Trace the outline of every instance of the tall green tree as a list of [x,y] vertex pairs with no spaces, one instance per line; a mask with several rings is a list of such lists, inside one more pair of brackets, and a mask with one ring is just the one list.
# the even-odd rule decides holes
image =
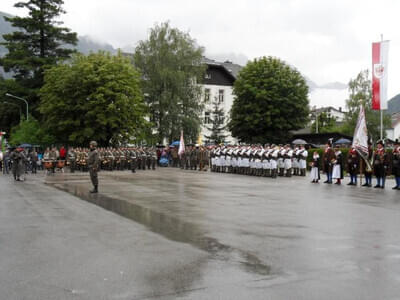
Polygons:
[[211,113],[210,121],[212,126],[210,127],[205,127],[210,131],[210,135],[205,135],[205,137],[213,143],[215,144],[219,144],[224,142],[227,137],[224,133],[226,129],[226,127],[224,124],[225,120],[225,116],[223,108],[220,107],[220,103],[217,97],[215,97],[215,98],[212,104],[213,104],[213,110]]
[[38,121],[32,117],[28,120],[22,120],[19,124],[12,128],[11,132],[10,145],[18,145],[24,143],[44,145],[51,145],[56,140],[51,136],[43,129]]
[[137,142],[145,138],[143,134],[147,126],[146,115],[146,110],[140,85],[140,74],[134,68],[129,60],[120,53],[114,57],[108,53],[101,52],[88,55],[75,55],[69,64],[60,64],[45,71],[45,83],[40,92],[42,99],[40,110],[44,117],[45,128],[61,142],[69,144],[82,145],[87,144],[91,140],[95,140],[102,145],[117,145],[130,142]]
[[302,128],[307,124],[309,112],[308,87],[304,78],[298,71],[284,62],[277,58],[269,57],[263,57],[249,62],[240,72],[237,79],[234,84],[233,92],[235,97],[231,111],[230,121],[228,126],[231,131],[233,136],[238,138],[241,142],[254,143],[277,142],[285,142],[290,136],[290,131]]
[[[357,122],[360,105],[363,105],[365,109],[367,127],[369,136],[375,141],[380,138],[380,111],[372,110],[372,100],[371,81],[369,77],[369,70],[363,70],[353,79],[351,79],[348,85],[349,89],[349,97],[346,101],[346,105],[348,112],[344,123],[340,130],[345,134],[352,136]],[[383,114],[383,119],[384,129],[390,128],[391,123],[390,116]]]
[[171,27],[169,23],[163,23],[152,28],[148,40],[140,41],[135,51],[134,62],[143,75],[143,90],[145,94],[145,99],[150,111],[150,116],[155,128],[157,141],[162,143],[164,139],[171,141],[179,138],[182,129],[184,132],[186,141],[196,142],[200,129],[201,121],[201,114],[203,106],[201,100],[201,88],[197,83],[202,81],[204,77],[205,67],[202,63],[204,49],[196,44],[195,40],[191,38],[189,34]]
[[8,53],[4,57],[0,59],[0,64],[7,72],[12,71],[16,80],[24,89],[24,95],[20,95],[28,98],[34,113],[39,101],[37,93],[43,84],[44,71],[46,67],[54,65],[58,62],[69,58],[75,50],[65,47],[67,44],[76,45],[77,41],[77,34],[64,27],[60,27],[61,23],[58,17],[65,12],[62,8],[63,0],[31,0],[24,2],[18,2],[13,6],[28,10],[28,16],[24,17],[5,17],[6,21],[10,22],[13,27],[19,30],[3,36],[4,40],[2,44],[8,49]]

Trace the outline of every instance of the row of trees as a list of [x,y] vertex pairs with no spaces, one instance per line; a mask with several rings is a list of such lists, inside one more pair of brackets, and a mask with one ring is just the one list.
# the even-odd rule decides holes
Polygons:
[[[0,59],[0,64],[7,72],[11,72],[14,78],[10,80],[0,79],[0,128],[13,133],[12,141],[17,143],[27,135],[17,131],[35,128],[38,123],[47,135],[35,135],[37,143],[52,141],[73,144],[83,144],[93,139],[104,145],[146,141],[152,143],[160,142],[165,138],[169,140],[176,139],[183,128],[188,141],[197,139],[201,122],[202,105],[200,100],[201,90],[197,82],[202,80],[205,68],[202,62],[204,49],[198,45],[188,34],[171,27],[167,22],[152,28],[148,39],[139,43],[133,57],[119,53],[114,56],[104,52],[95,53],[85,56],[75,52],[74,47],[77,42],[77,34],[62,26],[58,20],[60,15],[64,13],[62,0],[31,0],[15,3],[15,7],[28,9],[28,17],[5,17],[18,31],[4,35],[3,45],[8,49],[8,53]],[[20,123],[19,107],[8,104],[14,100],[4,97],[7,92],[28,100],[30,108],[31,120]]]
[[[132,57],[119,52],[116,56],[102,51],[85,56],[76,52],[73,47],[77,42],[77,35],[57,21],[63,12],[63,0],[30,0],[25,2],[19,2],[14,6],[27,9],[29,13],[27,17],[5,17],[18,31],[5,35],[3,44],[9,51],[0,61],[0,65],[15,76],[10,80],[0,79],[0,102],[7,100],[4,93],[11,93],[27,99],[30,105],[31,120],[20,123],[18,106],[0,104],[0,128],[9,132],[12,126],[12,142],[16,143],[36,139],[36,143],[51,143],[84,144],[95,138],[102,145],[132,142],[136,143],[145,142],[153,144],[177,139],[183,129],[186,141],[195,142],[199,135],[203,106],[201,85],[206,67],[202,62],[204,51],[189,34],[171,27],[169,23],[163,23],[151,29],[148,39],[139,42]],[[280,142],[288,140],[290,131],[302,128],[307,124],[309,115],[308,87],[304,78],[296,69],[277,58],[263,57],[249,62],[240,72],[233,89],[235,98],[227,127],[240,141],[249,143]],[[361,76],[350,83],[351,96],[349,106],[363,101],[367,104],[365,78]],[[225,128],[220,121],[223,112],[218,106],[214,106],[210,139],[216,142],[223,141]],[[342,130],[353,130],[356,119],[355,111],[350,110],[348,126]]]

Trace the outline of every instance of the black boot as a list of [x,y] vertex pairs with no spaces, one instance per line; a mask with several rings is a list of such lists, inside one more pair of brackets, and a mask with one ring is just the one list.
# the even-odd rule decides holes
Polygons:
[[90,193],[98,193],[98,185],[94,185],[94,187],[91,191],[90,189]]

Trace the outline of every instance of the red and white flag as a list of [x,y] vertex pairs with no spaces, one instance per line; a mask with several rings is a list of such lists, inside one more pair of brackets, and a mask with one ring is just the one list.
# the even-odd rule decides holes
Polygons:
[[372,43],[372,110],[382,110],[387,109],[387,88],[388,66],[388,57],[389,41],[384,41],[380,42]]
[[185,151],[184,139],[183,135],[183,131],[181,131],[180,143],[179,146],[178,155],[182,155]]

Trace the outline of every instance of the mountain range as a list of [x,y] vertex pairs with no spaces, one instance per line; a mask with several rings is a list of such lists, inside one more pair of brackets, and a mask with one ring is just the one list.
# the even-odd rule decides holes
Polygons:
[[[77,51],[78,51],[84,54],[88,54],[91,52],[97,52],[100,50],[107,51],[111,53],[117,53],[118,50],[114,48],[111,44],[96,41],[88,36],[78,36],[78,43],[76,47]],[[0,42],[4,42],[3,35],[10,33],[14,31],[13,27],[4,18],[4,16],[11,17],[13,16],[11,15],[0,11]],[[4,46],[0,45],[0,57],[5,55],[7,53],[7,49]],[[6,78],[11,78],[10,74],[6,74],[0,66],[0,75]]]

